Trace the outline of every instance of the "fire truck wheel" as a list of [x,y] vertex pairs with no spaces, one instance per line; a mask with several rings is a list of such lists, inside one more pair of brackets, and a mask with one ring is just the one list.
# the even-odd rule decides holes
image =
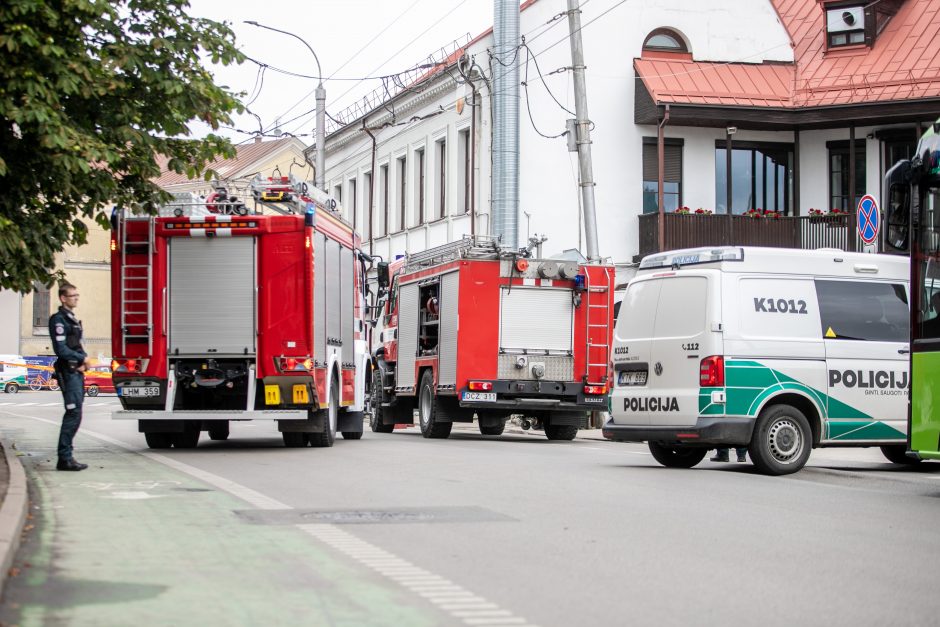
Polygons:
[[[299,448],[306,447],[308,442],[307,434],[302,432],[281,432],[285,447],[292,448]],[[211,431],[210,436],[211,438]]]
[[223,441],[228,439],[230,434],[230,429],[228,421],[225,421],[215,424],[208,429],[210,440],[219,441]]
[[708,453],[708,449],[704,448],[672,447],[657,442],[651,441],[647,444],[654,459],[662,465],[669,468],[682,468],[689,469],[700,463]]
[[190,449],[197,447],[199,438],[201,433],[198,425],[192,425],[187,423],[183,432],[172,434],[173,438],[173,444],[175,448]]
[[374,433],[391,433],[394,429],[394,424],[383,424],[382,391],[382,372],[379,367],[373,370],[370,406],[370,427]]
[[308,434],[309,439],[312,446],[324,448],[332,447],[335,441],[338,418],[339,406],[339,386],[338,379],[334,376],[331,381],[330,397],[329,406],[324,417],[324,428],[322,432]]
[[505,422],[500,421],[499,423],[495,424],[479,424],[479,430],[482,435],[493,435],[497,436],[502,434],[504,430],[505,426]]
[[547,439],[552,440],[574,440],[577,434],[578,427],[573,425],[561,425],[545,424],[544,429]]
[[361,439],[363,435],[363,431],[344,431],[340,433],[342,433],[343,439],[350,440],[357,440]]
[[173,442],[171,433],[150,432],[146,432],[144,437],[149,448],[154,449],[169,449]]
[[419,421],[422,434],[424,438],[449,438],[453,423],[449,421],[440,421],[441,405],[434,392],[433,375],[431,370],[425,370],[422,376],[419,391]]

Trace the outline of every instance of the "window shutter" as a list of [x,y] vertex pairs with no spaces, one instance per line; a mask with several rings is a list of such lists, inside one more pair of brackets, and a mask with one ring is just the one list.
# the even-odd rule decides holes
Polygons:
[[33,327],[45,327],[48,323],[48,319],[50,315],[50,289],[37,282],[38,283],[34,283],[33,304]]
[[[664,145],[664,181],[675,182],[681,182],[681,162],[682,146],[676,145]],[[651,144],[645,143],[643,146],[643,181],[658,181],[658,161],[657,148],[656,144]]]

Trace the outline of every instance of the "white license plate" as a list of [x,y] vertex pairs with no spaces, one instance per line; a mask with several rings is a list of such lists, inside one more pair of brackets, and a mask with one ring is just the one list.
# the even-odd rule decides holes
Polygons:
[[477,401],[488,402],[486,401],[494,402],[497,400],[497,396],[495,392],[478,392],[464,391],[462,397],[462,401]]
[[648,375],[647,371],[621,371],[618,376],[618,385],[624,386],[629,385],[646,385]]
[[124,386],[119,388],[118,388],[121,396],[128,397],[155,397],[160,395],[160,388],[157,386]]

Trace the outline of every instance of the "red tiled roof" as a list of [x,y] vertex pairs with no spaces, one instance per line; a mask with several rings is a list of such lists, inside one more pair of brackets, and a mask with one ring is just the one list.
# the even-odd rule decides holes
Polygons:
[[[218,159],[208,166],[217,172],[221,180],[227,179],[241,172],[256,162],[266,159],[295,140],[296,139],[288,137],[271,141],[253,142],[236,146],[236,156],[231,159]],[[153,181],[161,187],[191,183],[192,179],[188,178],[186,174],[179,174],[167,169],[166,165],[168,158],[161,155],[156,159],[161,168],[161,175]]]
[[672,60],[645,58],[635,60],[635,69],[657,104],[669,103],[772,107],[805,107],[879,102],[940,97],[940,3],[935,0],[908,0],[903,3],[870,48],[861,46],[826,52],[822,5],[817,0],[770,0],[789,34],[794,47],[794,64],[771,63],[757,64],[697,62],[679,58]]

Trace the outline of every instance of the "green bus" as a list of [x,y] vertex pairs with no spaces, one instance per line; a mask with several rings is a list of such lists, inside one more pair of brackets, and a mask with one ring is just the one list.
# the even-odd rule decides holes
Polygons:
[[920,138],[913,158],[899,162],[886,173],[884,189],[887,193],[884,228],[882,232],[882,248],[884,252],[911,255],[911,320],[910,365],[911,381],[908,423],[908,448],[910,455],[922,459],[940,459],[940,118]]

